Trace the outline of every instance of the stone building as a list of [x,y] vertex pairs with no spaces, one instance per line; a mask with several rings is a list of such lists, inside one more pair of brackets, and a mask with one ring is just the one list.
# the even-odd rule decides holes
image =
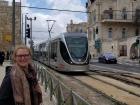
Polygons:
[[124,56],[130,58],[136,57],[140,56],[140,43],[139,46],[136,42],[136,38],[140,40],[140,0],[88,0],[86,4],[87,12],[91,12],[89,13],[88,14],[88,30],[89,44],[91,55],[98,56],[100,53],[105,52],[113,52],[117,57]]
[[[6,52],[11,50],[12,46],[12,11],[13,13],[12,9],[12,6],[9,5],[8,1],[0,0],[0,50],[1,50]],[[16,8],[15,6],[15,15],[16,13],[15,18],[16,18],[15,23],[16,21],[15,26],[15,44],[20,44],[21,42],[21,35],[20,33],[21,29],[21,25],[20,21],[21,11],[20,4],[21,3],[17,2],[15,4]]]
[[69,25],[68,23],[66,28],[67,32],[82,32],[87,33],[87,22],[83,22],[79,23],[75,24],[77,23],[73,23],[73,20],[71,20]]

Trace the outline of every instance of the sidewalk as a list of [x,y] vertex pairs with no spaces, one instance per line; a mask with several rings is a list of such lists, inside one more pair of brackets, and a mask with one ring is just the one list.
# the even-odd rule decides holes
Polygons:
[[125,63],[126,64],[139,65],[140,65],[139,60],[137,59],[133,59],[133,60],[126,57],[119,57],[118,59],[117,57],[118,63],[123,64]]
[[[43,95],[43,104],[41,105],[54,105],[53,102],[52,102],[49,100],[50,98],[48,93],[46,92],[45,91],[43,86],[41,86],[42,91]],[[1,84],[3,79],[5,75],[5,67],[9,65],[11,65],[9,61],[5,61],[3,65],[1,66],[0,67],[0,86]]]

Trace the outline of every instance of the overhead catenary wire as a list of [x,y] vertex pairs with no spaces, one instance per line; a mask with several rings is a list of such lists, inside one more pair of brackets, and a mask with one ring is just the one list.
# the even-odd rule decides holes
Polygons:
[[21,6],[21,7],[34,9],[39,9],[46,10],[55,11],[59,11],[70,12],[74,12],[85,13],[89,13],[91,12],[83,11],[79,11],[69,10],[61,9],[57,9],[45,8],[38,7],[28,6]]

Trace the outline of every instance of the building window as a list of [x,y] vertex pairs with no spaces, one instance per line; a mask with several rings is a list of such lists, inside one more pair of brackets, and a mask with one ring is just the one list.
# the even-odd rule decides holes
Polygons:
[[122,19],[127,19],[127,13],[126,8],[123,8],[122,13]]
[[135,36],[139,36],[139,30],[138,27],[135,31]]
[[97,22],[96,21],[96,9],[93,13],[93,23]]
[[112,28],[109,28],[108,31],[108,38],[112,38]]
[[113,19],[113,12],[112,8],[109,8],[109,19]]
[[93,38],[95,41],[96,32],[95,34],[95,29],[93,29]]
[[123,28],[122,31],[122,39],[126,38],[126,28]]
[[98,26],[96,29],[96,34],[98,34]]
[[93,17],[93,21],[95,24],[96,20],[96,15],[94,15]]
[[120,56],[127,56],[127,45],[121,45],[120,48],[119,52],[120,50]]

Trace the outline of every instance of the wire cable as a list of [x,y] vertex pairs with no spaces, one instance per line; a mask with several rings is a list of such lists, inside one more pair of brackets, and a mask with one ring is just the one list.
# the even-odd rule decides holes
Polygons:
[[39,9],[48,10],[59,11],[72,12],[76,12],[85,13],[89,13],[91,12],[82,11],[78,11],[70,10],[60,9],[56,9],[44,8],[38,7],[26,6],[21,6],[21,7],[34,9]]

